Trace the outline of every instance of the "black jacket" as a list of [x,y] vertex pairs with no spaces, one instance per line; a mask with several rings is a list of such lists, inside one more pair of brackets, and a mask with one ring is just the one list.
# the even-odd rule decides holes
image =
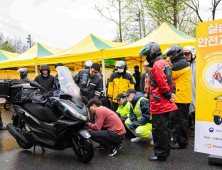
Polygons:
[[[103,84],[101,74],[97,74],[95,77],[91,77],[90,74],[90,70],[88,69],[82,69],[84,70],[80,70],[78,74],[74,76],[74,80],[77,85],[80,89],[82,95],[88,98],[88,100],[89,100],[94,97],[98,99],[101,93]],[[82,81],[84,73],[86,76],[87,74],[87,80],[86,84],[83,84]]]
[[27,76],[23,76],[22,75],[21,80],[26,80],[24,81],[30,82],[30,80]]
[[145,79],[146,73],[143,73],[140,80],[140,91],[145,94],[145,89],[144,91],[145,83]]
[[[41,70],[40,68],[41,75],[38,75],[35,79],[34,81],[36,82],[43,87],[48,91],[53,91],[54,80],[54,76],[50,75],[50,70],[48,66],[49,65],[42,65]],[[43,76],[42,70],[48,70],[48,76],[46,77]]]

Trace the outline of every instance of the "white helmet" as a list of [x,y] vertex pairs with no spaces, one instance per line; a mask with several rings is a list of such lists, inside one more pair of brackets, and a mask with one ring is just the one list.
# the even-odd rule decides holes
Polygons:
[[93,63],[93,61],[89,60],[85,62],[85,69],[87,69],[91,67]]
[[195,60],[196,56],[196,48],[193,46],[186,46],[183,48],[185,56],[187,53],[191,53],[191,61]]
[[17,72],[22,73],[23,77],[24,76],[28,74],[28,69],[26,68],[19,68],[17,71]]

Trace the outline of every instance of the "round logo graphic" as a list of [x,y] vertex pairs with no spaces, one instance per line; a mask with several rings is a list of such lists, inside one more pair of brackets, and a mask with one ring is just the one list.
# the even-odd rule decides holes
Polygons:
[[214,132],[214,128],[210,127],[212,128],[209,128],[209,132],[212,132],[210,133]]

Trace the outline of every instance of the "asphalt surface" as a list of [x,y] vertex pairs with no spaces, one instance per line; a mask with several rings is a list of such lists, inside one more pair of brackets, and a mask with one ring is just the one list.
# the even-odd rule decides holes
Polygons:
[[[208,164],[208,155],[201,153],[194,152],[194,139],[190,138],[189,144],[187,149],[179,150],[171,150],[171,155],[169,159],[165,162],[151,162],[147,159],[154,154],[153,149],[149,144],[151,140],[141,143],[131,143],[129,137],[126,138],[123,148],[113,157],[107,157],[107,151],[100,152],[96,151],[93,159],[90,163],[86,164],[79,161],[71,148],[63,151],[56,151],[45,148],[46,152],[42,153],[41,147],[36,147],[36,155],[33,154],[33,148],[26,150],[21,149],[17,144],[14,138],[6,131],[0,131],[0,170],[58,170],[62,169],[67,170],[78,169],[115,170],[121,169],[122,170],[128,169],[139,170],[144,170],[148,169],[163,170],[169,169],[174,170],[209,170],[221,170],[222,166]],[[4,125],[11,122],[12,111],[5,111],[1,108],[2,112],[2,116]],[[97,143],[94,143],[94,147],[98,145]]]

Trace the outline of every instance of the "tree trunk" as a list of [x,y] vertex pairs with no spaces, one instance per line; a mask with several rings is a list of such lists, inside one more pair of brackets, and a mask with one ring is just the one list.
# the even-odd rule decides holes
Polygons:
[[177,28],[177,23],[178,11],[177,0],[174,0],[173,6],[174,8],[174,27]]
[[119,30],[120,38],[120,42],[122,42],[122,31],[121,28],[122,30],[121,23],[121,0],[119,0]]

